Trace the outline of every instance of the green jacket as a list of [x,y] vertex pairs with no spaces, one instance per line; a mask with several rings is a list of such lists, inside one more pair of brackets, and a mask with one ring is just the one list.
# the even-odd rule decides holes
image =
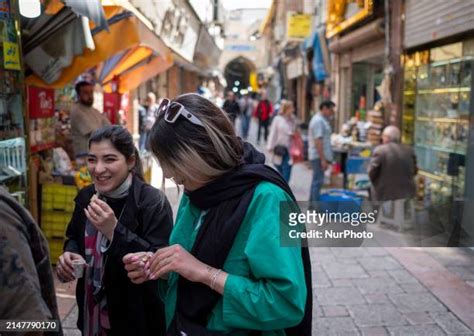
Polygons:
[[[300,248],[280,246],[279,209],[281,201],[291,201],[290,196],[277,186],[268,182],[261,182],[256,189],[246,215],[223,268],[229,275],[226,282],[223,296],[214,309],[208,323],[208,329],[225,333],[233,331],[233,335],[247,335],[247,332],[234,332],[242,329],[267,330],[262,335],[285,335],[284,329],[298,324],[303,319],[306,296],[306,288]],[[175,225],[170,238],[170,244],[181,244],[187,251],[191,250],[198,231],[196,227],[202,211],[190,203],[189,198],[184,194],[179,208]],[[176,305],[178,273],[171,273],[166,284],[159,287],[164,300],[167,324],[169,325],[174,315]]]

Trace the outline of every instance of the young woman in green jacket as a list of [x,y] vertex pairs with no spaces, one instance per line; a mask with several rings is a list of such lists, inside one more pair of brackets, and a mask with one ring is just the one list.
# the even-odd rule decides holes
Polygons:
[[249,144],[241,141],[236,135],[231,121],[215,104],[196,94],[185,94],[172,101],[164,99],[158,110],[157,120],[151,131],[150,138],[151,149],[161,164],[165,177],[174,179],[177,184],[184,186],[184,192],[170,239],[170,246],[160,249],[146,260],[134,253],[124,257],[125,267],[132,282],[141,283],[148,280],[163,279],[159,290],[165,304],[167,335],[296,335],[300,336],[311,335],[312,298],[310,261],[307,249],[296,247],[282,247],[280,243],[280,202],[295,202],[293,194],[287,184],[277,172],[264,164],[265,157]]

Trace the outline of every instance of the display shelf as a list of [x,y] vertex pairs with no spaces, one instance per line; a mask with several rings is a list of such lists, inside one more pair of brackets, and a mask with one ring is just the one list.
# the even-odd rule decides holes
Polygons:
[[436,151],[448,153],[454,153],[462,155],[466,155],[466,150],[458,149],[453,149],[436,146],[419,143],[416,143],[415,146],[427,149],[431,149]]
[[433,174],[424,170],[418,170],[418,174],[425,177],[442,182],[447,182],[451,183],[452,177],[447,175],[439,175]]
[[48,150],[53,148],[55,147],[55,143],[49,143],[47,144],[43,144],[32,146],[30,150],[32,154],[35,153],[42,151]]
[[434,123],[435,122],[446,123],[457,123],[467,121],[459,118],[433,118]]
[[456,87],[454,88],[446,88],[426,89],[422,89],[418,90],[418,94],[438,94],[453,93],[466,92],[470,92],[470,87]]
[[418,121],[428,121],[426,122],[432,121],[432,118],[430,117],[423,117],[419,116],[421,117],[416,117],[415,120]]
[[[440,118],[434,117],[436,118],[428,117],[416,117],[415,120],[418,121],[428,122],[447,123],[469,123],[469,119],[457,118]],[[411,120],[414,118],[411,116],[404,116],[404,119]]]

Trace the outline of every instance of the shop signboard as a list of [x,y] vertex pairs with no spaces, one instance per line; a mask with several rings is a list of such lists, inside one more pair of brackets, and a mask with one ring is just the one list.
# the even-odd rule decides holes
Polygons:
[[287,75],[288,79],[291,80],[299,77],[303,75],[307,75],[307,69],[303,61],[303,57],[299,57],[294,59],[293,59],[288,63],[286,67]]
[[39,88],[30,86],[28,88],[28,101],[29,113],[30,119],[49,118],[54,116],[54,89]]
[[118,111],[120,110],[121,104],[121,95],[118,93],[113,92],[115,93],[104,93],[103,97],[104,107],[103,109],[104,113],[109,120],[112,124],[116,124]]
[[12,70],[21,70],[20,57],[18,44],[14,42],[10,42],[4,41],[3,44],[4,67],[5,69]]
[[327,6],[328,12],[328,16],[326,24],[326,37],[330,38],[338,34],[349,27],[366,18],[373,13],[373,0],[360,0],[356,1],[350,0],[328,0]]
[[193,62],[194,53],[198,39],[199,25],[200,25],[198,19],[193,14],[188,4],[179,6],[172,2],[170,2],[164,13],[164,15],[161,26],[161,31],[158,32],[160,36],[167,45],[168,46],[179,54],[185,59],[190,62]]
[[225,46],[225,50],[231,51],[234,52],[247,52],[256,51],[256,46],[248,44],[231,44]]
[[312,15],[308,14],[301,14],[294,12],[287,12],[287,40],[302,40],[310,36],[312,28]]

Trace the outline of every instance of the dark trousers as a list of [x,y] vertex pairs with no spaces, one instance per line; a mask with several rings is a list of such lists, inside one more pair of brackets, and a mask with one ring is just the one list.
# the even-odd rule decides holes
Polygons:
[[261,136],[262,132],[261,131],[263,127],[264,133],[264,140],[266,143],[268,136],[268,131],[269,123],[269,119],[265,120],[264,121],[259,119],[258,132],[257,139],[257,143],[261,142],[260,141]]

